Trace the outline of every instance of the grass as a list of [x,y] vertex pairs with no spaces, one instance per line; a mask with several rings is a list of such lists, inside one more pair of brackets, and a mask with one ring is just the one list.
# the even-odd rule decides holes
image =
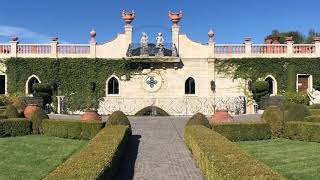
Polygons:
[[253,141],[249,141],[239,142],[240,147],[259,160],[270,166],[270,167],[289,179],[296,180],[320,180],[320,143],[307,142],[290,140],[286,139],[275,139],[273,140]]
[[16,137],[0,138],[0,179],[41,179],[51,172],[59,165],[63,162],[71,155],[86,145],[88,141],[81,140],[77,140],[65,139],[40,135],[30,135],[28,136]]

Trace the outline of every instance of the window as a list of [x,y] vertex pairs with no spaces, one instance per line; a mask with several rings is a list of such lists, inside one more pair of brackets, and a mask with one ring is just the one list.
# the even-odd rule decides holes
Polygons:
[[5,75],[0,75],[0,94],[5,94],[6,84],[6,80],[5,82],[6,78],[5,80]]
[[32,86],[37,83],[41,83],[40,79],[35,75],[33,75],[29,77],[26,83],[26,94],[32,94],[33,92],[33,88]]
[[108,94],[119,94],[119,85],[118,80],[114,77],[112,77],[108,82]]
[[191,77],[189,77],[185,82],[185,94],[195,94],[195,82],[193,78]]

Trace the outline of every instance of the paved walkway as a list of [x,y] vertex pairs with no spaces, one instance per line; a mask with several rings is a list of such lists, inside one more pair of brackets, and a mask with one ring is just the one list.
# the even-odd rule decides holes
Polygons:
[[183,139],[183,128],[186,122],[186,117],[129,117],[132,127],[133,135],[130,140],[123,160],[118,173],[115,179],[120,180],[127,180],[131,179],[142,180],[199,180],[203,178],[199,169],[197,168],[190,152],[185,145]]

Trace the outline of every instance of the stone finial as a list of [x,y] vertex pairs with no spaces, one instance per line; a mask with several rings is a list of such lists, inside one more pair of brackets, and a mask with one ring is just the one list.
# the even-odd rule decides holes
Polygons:
[[285,39],[286,42],[293,41],[293,37],[291,36],[286,36]]
[[136,15],[136,14],[133,10],[130,12],[129,12],[125,10],[123,10],[122,13],[122,19],[125,21],[126,25],[130,25],[134,19]]
[[95,38],[96,36],[96,30],[94,29],[93,28],[90,32],[90,34],[91,38]]
[[320,37],[318,36],[314,36],[313,39],[314,42],[320,42]]
[[246,42],[251,42],[252,41],[252,37],[245,37],[244,40]]
[[54,36],[56,37],[51,37],[51,41],[58,41],[58,37]]
[[208,36],[211,40],[214,36],[214,32],[210,29],[208,33]]
[[14,42],[18,41],[18,37],[15,36],[11,38],[11,41],[16,41]]
[[178,12],[173,12],[169,11],[168,15],[171,20],[173,24],[173,26],[178,26],[178,24],[181,19],[183,15],[183,13],[181,10]]

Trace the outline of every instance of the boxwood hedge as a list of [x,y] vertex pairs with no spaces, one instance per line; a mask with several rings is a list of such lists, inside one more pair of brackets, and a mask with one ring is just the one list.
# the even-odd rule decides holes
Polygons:
[[235,144],[230,141],[218,133],[213,131],[210,129],[203,126],[186,126],[184,135],[187,146],[190,148],[197,163],[203,173],[205,179],[225,180],[244,179],[271,179],[275,180],[280,179],[285,179],[285,178],[264,164],[258,161],[249,155],[241,149]]
[[105,122],[95,121],[90,121],[70,120],[61,120],[51,119],[47,119],[42,121],[42,133],[45,135],[59,137],[63,138],[78,139],[91,139],[105,126]]
[[320,123],[320,115],[314,115],[310,116],[306,117],[305,116],[304,121],[309,122],[316,122]]
[[21,136],[30,134],[32,130],[31,123],[30,121],[24,118],[13,118],[15,119],[10,119],[0,120],[0,137],[17,136]]
[[120,159],[131,132],[129,126],[110,126],[103,129],[91,140],[87,146],[78,153],[74,155],[52,172],[48,176],[43,179],[47,180],[74,179],[111,179],[116,172],[119,164],[119,159]]
[[268,123],[260,122],[232,122],[228,123],[225,123],[213,124],[212,129],[225,137],[231,141],[248,141],[261,140],[270,139],[271,137],[271,129],[269,124]]
[[306,141],[315,142],[320,142],[320,123],[295,121],[297,122],[290,122],[286,123],[284,134],[285,137],[289,139],[293,139]]

